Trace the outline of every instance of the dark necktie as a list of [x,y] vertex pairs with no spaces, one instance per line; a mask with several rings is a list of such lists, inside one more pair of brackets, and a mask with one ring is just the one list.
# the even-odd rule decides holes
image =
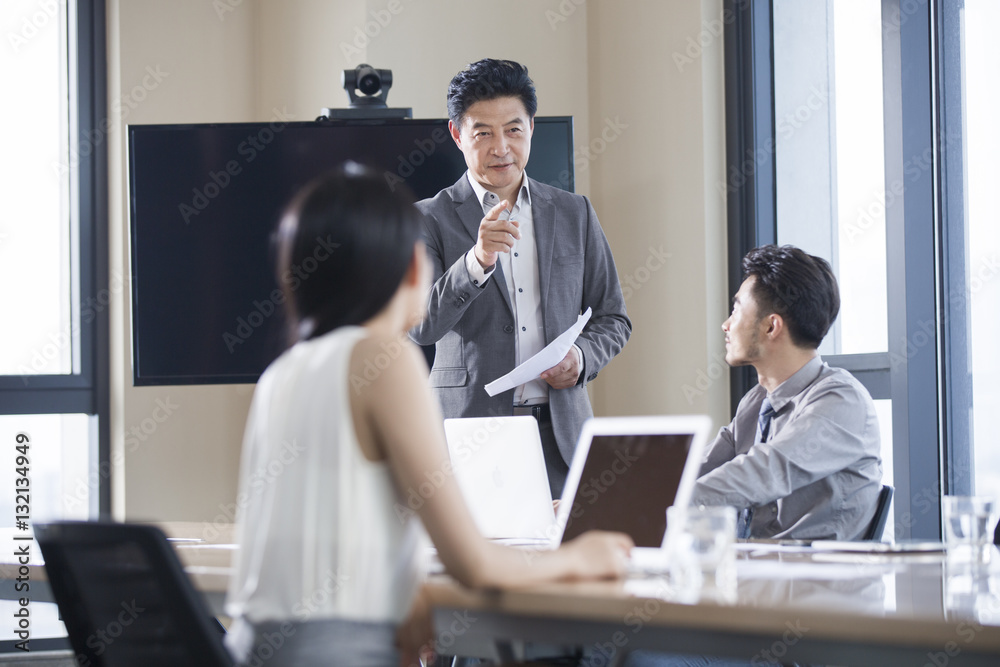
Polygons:
[[[771,420],[775,412],[768,398],[765,398],[761,405],[758,417],[756,434],[755,439],[755,446],[767,441]],[[750,538],[750,526],[753,515],[753,507],[748,507],[740,511],[737,518],[737,538]]]

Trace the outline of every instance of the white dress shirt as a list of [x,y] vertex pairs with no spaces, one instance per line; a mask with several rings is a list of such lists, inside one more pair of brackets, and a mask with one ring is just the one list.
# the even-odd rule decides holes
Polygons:
[[[539,284],[539,272],[528,178],[524,173],[518,196],[512,207],[510,219],[517,222],[521,238],[516,240],[510,252],[500,252],[498,262],[503,272],[514,316],[516,338],[515,353],[515,364],[519,365],[543,349],[545,345],[545,335]],[[548,385],[543,379],[537,379],[514,388],[514,405],[534,405],[548,402]],[[466,255],[466,265],[472,278],[482,288],[494,271],[485,271],[476,258],[474,245]],[[486,214],[501,200],[496,194],[488,191],[467,173],[470,183]]]

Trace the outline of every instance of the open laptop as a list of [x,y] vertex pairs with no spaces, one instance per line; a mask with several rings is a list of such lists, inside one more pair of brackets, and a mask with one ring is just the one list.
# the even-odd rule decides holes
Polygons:
[[666,546],[667,532],[666,509],[672,505],[689,506],[711,427],[708,416],[594,417],[584,424],[560,502],[556,525],[558,536],[554,546],[593,529],[617,531],[629,534],[639,549],[633,551],[633,559],[644,556],[642,547],[659,549]]
[[486,538],[501,539],[510,544],[531,544],[551,539],[555,518],[537,422],[531,415],[498,417],[445,419],[444,426],[454,475],[479,530]]

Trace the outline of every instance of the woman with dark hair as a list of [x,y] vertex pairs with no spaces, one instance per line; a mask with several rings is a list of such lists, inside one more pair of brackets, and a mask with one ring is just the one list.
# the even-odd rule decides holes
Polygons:
[[239,661],[249,665],[393,665],[415,659],[416,648],[431,638],[419,595],[424,525],[447,572],[469,587],[499,588],[547,581],[622,576],[631,540],[620,534],[591,532],[556,550],[527,554],[486,541],[478,532],[450,472],[440,413],[427,383],[428,370],[420,350],[406,339],[406,332],[424,316],[431,269],[420,240],[420,215],[400,188],[393,190],[375,173],[351,163],[309,184],[293,201],[279,229],[279,272],[295,343],[260,376],[248,419],[241,463],[237,521],[238,552],[226,610],[235,619],[227,641]]

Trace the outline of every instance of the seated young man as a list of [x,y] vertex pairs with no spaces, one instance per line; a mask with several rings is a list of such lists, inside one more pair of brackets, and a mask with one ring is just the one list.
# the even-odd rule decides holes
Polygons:
[[766,245],[751,251],[743,260],[744,280],[733,301],[732,315],[721,325],[726,337],[726,361],[730,366],[753,365],[760,382],[742,398],[734,418],[709,446],[693,496],[693,504],[734,506],[741,510],[740,537],[856,540],[863,536],[874,515],[881,484],[880,433],[874,406],[868,391],[847,371],[826,365],[816,351],[839,312],[839,288],[828,262],[794,247]]

